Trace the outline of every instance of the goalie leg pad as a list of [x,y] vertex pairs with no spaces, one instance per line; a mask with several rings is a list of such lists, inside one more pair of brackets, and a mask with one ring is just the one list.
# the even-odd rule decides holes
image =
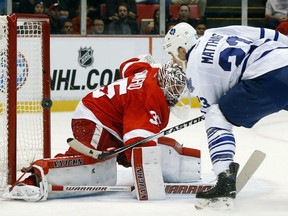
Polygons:
[[201,179],[201,154],[200,150],[181,146],[177,141],[171,138],[166,137],[162,137],[158,139],[158,145],[161,149],[161,161],[163,174],[164,182],[169,183],[184,183],[198,181]]
[[[108,186],[116,185],[117,179],[117,170],[116,157],[103,161],[96,160],[84,155],[78,156],[71,156],[45,160],[46,164],[49,164],[49,170],[46,177],[49,185],[56,186],[97,186],[101,185]],[[57,198],[77,196],[88,195],[88,194],[97,193],[97,191],[49,191],[49,198]]]
[[[26,171],[17,181],[13,186],[7,189],[2,198],[11,199],[20,199],[28,201],[36,201],[45,200],[48,198],[59,198],[79,196],[102,192],[100,191],[67,191],[51,190],[58,187],[51,187],[54,186],[109,186],[116,185],[117,179],[117,170],[116,157],[104,161],[100,161],[84,155],[79,155],[75,156],[66,156],[49,159],[41,159],[34,162],[31,167],[22,169]],[[31,171],[39,180],[39,184],[31,185],[33,181],[26,181],[31,175]],[[30,176],[24,180],[23,179],[26,174],[29,174]]]
[[163,178],[162,174],[161,163],[161,156],[160,147],[137,147],[133,148],[132,153],[132,166],[134,181],[135,189],[138,200],[158,200],[165,199],[165,191]]

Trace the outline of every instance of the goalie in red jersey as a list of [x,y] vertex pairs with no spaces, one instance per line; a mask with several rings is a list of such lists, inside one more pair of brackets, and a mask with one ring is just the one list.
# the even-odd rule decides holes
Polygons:
[[[104,86],[86,95],[79,103],[73,115],[71,124],[74,138],[88,147],[102,151],[110,151],[119,147],[130,144],[159,132],[167,126],[169,119],[170,109],[176,105],[180,96],[184,90],[186,81],[184,71],[178,66],[170,62],[164,65],[156,64],[150,55],[146,55],[130,59],[121,64],[120,69],[120,74],[121,78],[108,86]],[[6,191],[4,197],[10,199],[21,199],[31,201],[45,200],[48,198],[78,195],[81,192],[59,192],[51,191],[52,185],[115,185],[117,180],[117,174],[116,161],[121,165],[127,167],[131,167],[132,149],[126,151],[113,158],[107,159],[100,161],[84,155],[78,152],[70,147],[65,154],[59,154],[51,159],[43,159],[35,161],[32,166],[25,170],[32,173],[29,177],[22,181],[20,180]],[[165,171],[164,180],[176,182],[195,180],[199,180],[199,170],[187,175],[187,171],[184,176],[179,175],[180,169],[171,169],[166,166]],[[171,159],[180,164],[183,154],[179,150],[180,154],[176,154]],[[139,146],[157,146],[158,140],[151,140]],[[200,156],[196,157],[190,156],[194,163],[199,164]],[[171,139],[164,142],[162,138],[162,143],[170,143],[171,148]],[[179,144],[172,140],[174,147]],[[162,176],[161,169],[159,174]]]
[[[173,106],[177,103],[177,99],[181,93],[183,89],[172,94],[174,97],[167,100],[163,92],[168,91],[164,88],[160,88],[164,85],[164,79],[160,79],[160,75],[166,72],[166,68],[160,65],[150,64],[137,58],[133,58],[121,64],[120,69],[120,79],[107,86],[104,86],[85,96],[78,105],[72,118],[72,128],[74,137],[79,141],[90,147],[92,147],[98,150],[104,151],[110,148],[117,148],[124,145],[128,145],[138,140],[159,132],[166,127],[169,117],[169,106]],[[184,88],[185,82],[185,75],[180,69],[176,77],[171,76],[178,88]],[[125,155],[118,156],[118,163],[125,166],[130,166],[131,150],[125,151]],[[155,140],[147,141],[145,146],[156,146]],[[66,152],[66,155],[75,155],[76,151],[71,148]],[[90,131],[90,133],[83,134],[83,131]]]

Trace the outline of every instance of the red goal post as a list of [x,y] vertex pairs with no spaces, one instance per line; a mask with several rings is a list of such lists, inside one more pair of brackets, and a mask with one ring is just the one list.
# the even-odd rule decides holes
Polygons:
[[17,177],[17,171],[23,166],[29,166],[31,162],[37,159],[50,157],[51,152],[50,147],[50,108],[52,104],[50,97],[50,31],[49,20],[46,15],[14,14],[6,16],[0,16],[0,148],[1,152],[0,157],[0,190],[2,190],[10,184],[14,183]]

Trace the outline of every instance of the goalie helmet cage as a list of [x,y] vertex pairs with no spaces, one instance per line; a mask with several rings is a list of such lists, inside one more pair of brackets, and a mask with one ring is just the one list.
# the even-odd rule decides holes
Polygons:
[[49,20],[46,15],[20,14],[13,14],[5,16],[0,16],[0,148],[1,152],[0,157],[0,191],[17,180],[17,170],[24,166],[29,166],[31,162],[37,159],[50,157],[50,108],[52,104],[50,98],[50,31]]

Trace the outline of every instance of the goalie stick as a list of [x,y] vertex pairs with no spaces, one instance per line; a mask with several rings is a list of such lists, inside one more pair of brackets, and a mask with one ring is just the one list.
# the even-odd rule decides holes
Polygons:
[[77,140],[72,138],[68,138],[67,141],[70,147],[83,154],[91,157],[97,159],[103,159],[108,157],[112,157],[127,150],[144,143],[153,139],[157,139],[158,138],[172,133],[182,129],[200,122],[205,119],[203,115],[196,118],[192,119],[188,121],[172,127],[164,130],[158,133],[138,141],[126,146],[121,147],[110,152],[104,152],[90,148],[86,146]]
[[[238,194],[248,182],[255,172],[259,167],[267,155],[259,150],[255,150],[249,158],[245,164],[243,168],[237,177],[236,183],[237,193]],[[91,191],[108,192],[106,191],[115,192],[130,192],[134,190],[134,186],[123,186],[119,185],[113,186],[63,186],[49,185],[49,192],[56,191]],[[166,194],[195,194],[199,191],[212,189],[211,188],[216,184],[212,183],[197,183],[164,183]]]
[[[133,186],[123,186],[119,185],[111,186],[69,186],[49,185],[49,190],[50,192],[55,191],[85,191],[106,192],[131,192],[136,188]],[[165,192],[168,194],[195,194],[200,191],[205,191],[210,189],[215,185],[212,183],[166,183],[164,184],[165,188]]]

